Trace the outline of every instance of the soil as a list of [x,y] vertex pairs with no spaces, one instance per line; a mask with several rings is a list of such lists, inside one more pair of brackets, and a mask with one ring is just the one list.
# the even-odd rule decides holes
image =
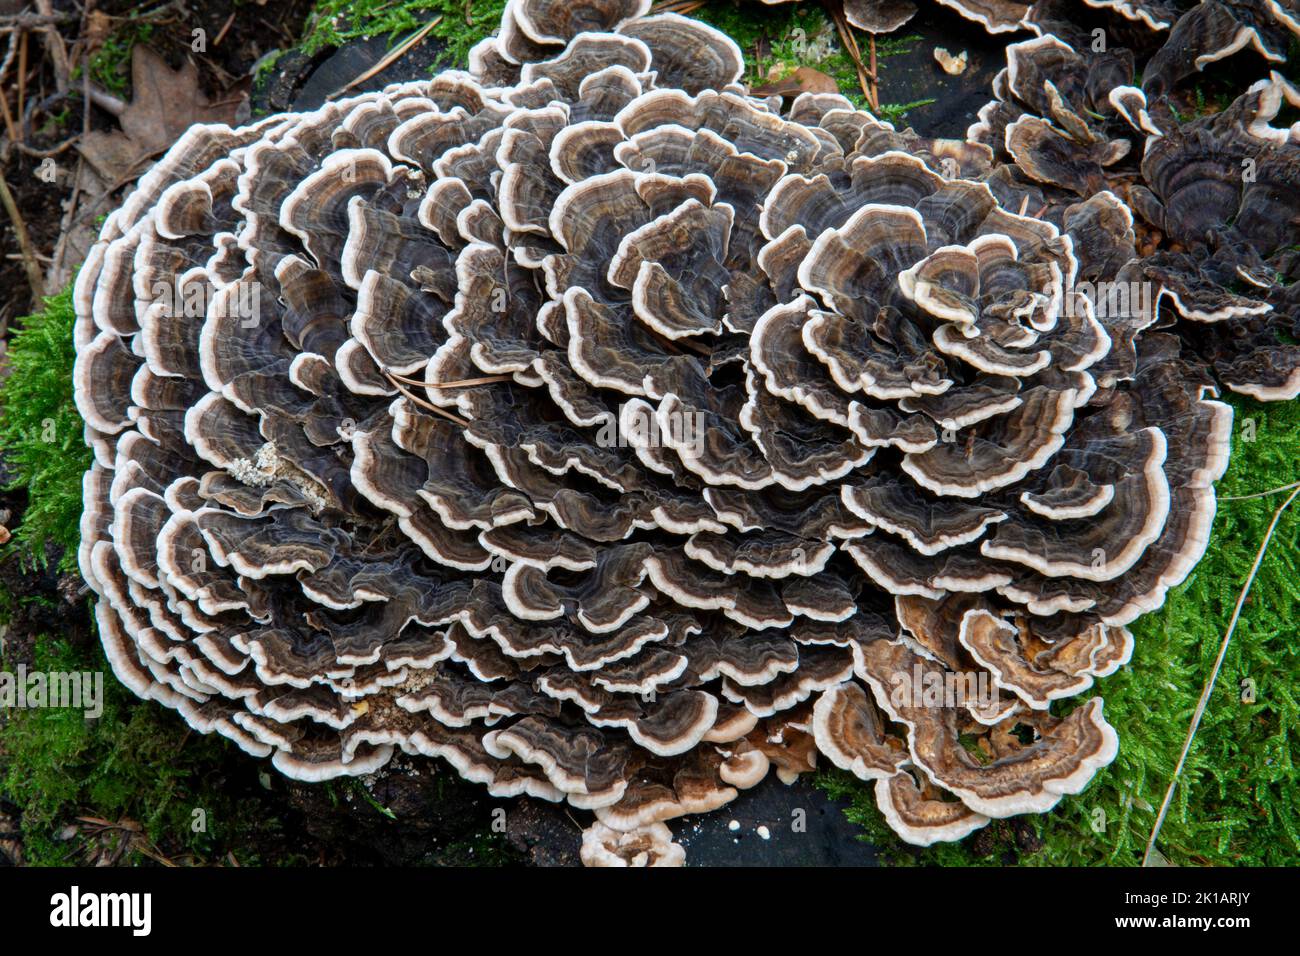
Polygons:
[[[979,109],[989,100],[993,78],[1005,63],[1007,37],[987,34],[956,14],[932,4],[927,6],[912,20],[897,31],[899,36],[919,36],[920,40],[907,45],[907,51],[881,59],[879,95],[880,102],[904,104],[933,100],[909,110],[905,120],[895,124],[900,128],[909,126],[924,136],[959,137],[976,120]],[[934,60],[935,47],[945,48],[955,57],[966,51],[968,57],[966,69],[956,76],[947,75]],[[1028,39],[1031,33],[1016,34],[1015,39]]]

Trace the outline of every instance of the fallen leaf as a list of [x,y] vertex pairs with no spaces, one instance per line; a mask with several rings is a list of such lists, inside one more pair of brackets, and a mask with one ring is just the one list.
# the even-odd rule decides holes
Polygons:
[[839,91],[837,82],[827,74],[808,66],[801,66],[782,79],[752,88],[751,93],[757,96],[767,96],[778,95],[784,97],[794,97],[802,93],[835,93]]
[[172,70],[161,56],[144,45],[135,45],[132,57],[132,100],[119,118],[121,130],[88,132],[77,146],[85,160],[106,180],[116,182],[144,171],[146,161],[170,147],[191,125],[207,123],[235,123],[240,106],[247,100],[247,93],[242,91],[214,101],[208,99],[199,88],[197,67],[187,59],[178,70]]

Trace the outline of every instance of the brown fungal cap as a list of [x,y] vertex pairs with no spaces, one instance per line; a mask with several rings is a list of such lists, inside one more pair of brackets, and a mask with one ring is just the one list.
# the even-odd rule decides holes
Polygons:
[[1300,12],[1293,0],[1252,0],[1230,3],[1209,0],[1193,7],[1177,19],[1169,33],[1168,41],[1151,59],[1144,74],[1143,87],[1153,97],[1168,93],[1187,77],[1243,50],[1249,50],[1271,64],[1284,63],[1292,36],[1300,35]]

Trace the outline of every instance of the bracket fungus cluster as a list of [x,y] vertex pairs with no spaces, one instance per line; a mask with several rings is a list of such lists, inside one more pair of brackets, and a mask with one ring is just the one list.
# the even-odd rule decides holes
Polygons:
[[1041,219],[1082,229],[1081,209],[1104,190],[1123,197],[1131,212],[1116,212],[1162,238],[1163,247],[1135,259],[1132,247],[1105,243],[1090,225],[1085,280],[1143,300],[1125,306],[1146,316],[1141,322],[1174,321],[1189,347],[1226,387],[1262,400],[1282,400],[1300,397],[1299,299],[1294,281],[1300,274],[1294,239],[1300,231],[1300,125],[1274,126],[1280,112],[1300,105],[1300,92],[1276,71],[1250,86],[1220,112],[1181,120],[1163,97],[1151,100],[1133,84],[1134,54],[1126,48],[1083,54],[1051,35],[1009,45],[1007,65],[994,80],[994,95],[966,136],[993,149],[997,168],[986,180],[1006,207],[1036,210]]
[[[1070,156],[1012,132],[1043,111],[1075,138],[1103,123],[1143,130],[1135,103],[1052,47],[1058,97],[1022,84],[1030,65],[1001,79],[1001,142],[931,139],[893,129],[834,94],[805,94],[788,104],[746,96],[740,49],[715,29],[632,0],[510,0],[499,34],[474,48],[469,67],[239,128],[193,127],[110,217],[78,280],[76,395],[96,461],[86,476],[81,560],[108,660],[123,683],[302,781],[376,772],[398,751],[442,758],[499,797],[527,794],[594,812],[581,852],[588,863],[680,863],[666,820],[719,808],[773,771],[785,781],[825,760],[873,782],[887,821],[911,843],[957,839],[997,817],[1047,810],[1114,758],[1118,740],[1091,688],[1133,653],[1128,625],[1187,575],[1206,545],[1232,420],[1203,364],[1139,313],[1097,309],[1080,284],[1113,279],[1136,260],[1133,215],[1103,177],[1047,175]],[[1171,232],[1230,234],[1262,255],[1277,236],[1250,190],[1203,204],[1179,151],[1207,138],[1250,150],[1281,90],[1277,80],[1217,126],[1170,127],[1144,151],[1153,201]],[[1265,377],[1286,370],[1266,359],[1230,365]],[[967,677],[989,694],[929,693]],[[1296,134],[1267,130],[1271,150],[1294,151]],[[1015,200],[1032,187],[1053,215]],[[1092,142],[1100,170],[1114,138]]]

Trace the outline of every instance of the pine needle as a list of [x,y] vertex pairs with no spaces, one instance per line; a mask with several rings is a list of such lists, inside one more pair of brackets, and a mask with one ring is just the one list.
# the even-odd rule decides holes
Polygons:
[[390,373],[384,372],[385,375],[393,386],[409,401],[419,407],[449,420],[463,428],[468,428],[470,423],[466,420],[440,407],[418,397]]
[[1155,848],[1155,843],[1168,811],[1176,786],[1220,671],[1246,599],[1261,565],[1272,537],[1283,514],[1300,493],[1300,483],[1296,483],[1290,495],[1275,512],[1257,553],[1254,563],[1238,597],[1230,622],[1222,640],[1218,655],[1200,697],[1179,758],[1151,833],[1142,860],[1142,865],[1146,867]]
[[424,27],[385,56],[380,61],[345,85],[327,96],[327,100],[335,99],[386,69],[407,53],[412,48],[425,38],[441,21],[443,17],[437,16]]
[[511,381],[514,376],[505,374],[485,376],[444,382],[430,382],[417,379],[385,369],[384,374],[392,380],[416,387],[431,388],[457,388]]
[[1263,491],[1251,494],[1234,496],[1222,496],[1218,499],[1223,501],[1246,500],[1269,496],[1300,487],[1300,481],[1297,481]]

